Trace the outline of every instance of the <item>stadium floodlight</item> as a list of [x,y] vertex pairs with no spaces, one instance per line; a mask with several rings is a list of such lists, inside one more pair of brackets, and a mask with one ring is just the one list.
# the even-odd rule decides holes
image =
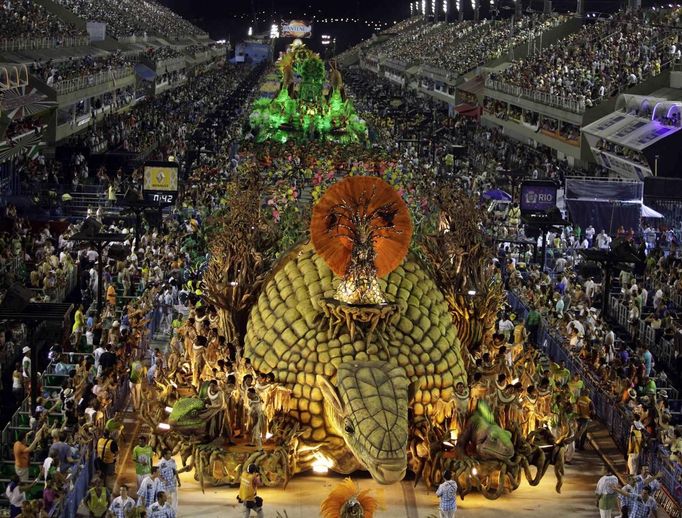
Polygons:
[[436,17],[437,15],[437,0],[432,0],[431,7],[432,15],[433,13]]
[[449,13],[448,12],[448,0],[443,0],[442,3],[442,12],[445,14]]
[[427,8],[426,0],[422,0],[421,7],[421,12],[424,16],[426,13],[426,6]]
[[252,36],[253,34],[253,29],[254,28],[250,27],[249,26],[247,34],[248,36]]

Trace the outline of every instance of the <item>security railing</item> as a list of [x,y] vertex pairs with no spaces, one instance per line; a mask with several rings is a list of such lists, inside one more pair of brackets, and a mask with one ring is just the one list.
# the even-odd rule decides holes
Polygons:
[[54,37],[46,37],[38,38],[28,37],[6,38],[0,39],[0,50],[5,51],[28,50],[54,48],[60,48],[81,46],[85,46],[89,45],[89,35],[82,35],[80,36]]
[[[566,347],[564,338],[543,317],[537,333],[537,345],[553,362],[562,363],[573,373],[577,373],[584,382],[586,391],[593,403],[596,417],[605,425],[614,441],[621,451],[626,452],[633,420],[632,413],[625,405],[620,405],[617,397],[603,388],[594,376],[592,369]],[[661,472],[664,488],[657,498],[672,515],[679,515],[682,501],[682,464],[670,460],[670,452],[660,443],[654,442],[649,450],[642,453],[640,457],[641,462],[649,464],[653,472]],[[514,312],[521,320],[525,320],[529,308],[516,293],[509,291],[507,295],[509,304]],[[680,405],[678,401],[669,400],[671,407]]]
[[497,91],[536,102],[545,105],[580,114],[584,113],[586,109],[586,105],[584,101],[580,101],[557,96],[549,93],[521,87],[488,78],[485,80],[485,87]]
[[195,53],[194,58],[197,62],[204,62],[210,59],[210,56],[209,52],[206,51],[204,52]]
[[52,86],[60,95],[64,95],[70,93],[86,88],[99,85],[113,80],[117,80],[133,74],[133,66],[126,66],[116,69],[109,70],[86,76],[60,81]]
[[184,66],[186,61],[185,57],[175,57],[173,58],[159,59],[155,60],[156,62],[156,71],[162,71],[171,72],[185,67]]

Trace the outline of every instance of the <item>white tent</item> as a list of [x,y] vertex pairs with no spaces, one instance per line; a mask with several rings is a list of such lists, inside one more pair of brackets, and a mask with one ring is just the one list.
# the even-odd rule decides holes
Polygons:
[[641,206],[641,217],[644,218],[663,218],[664,216],[660,213],[653,209],[643,204]]

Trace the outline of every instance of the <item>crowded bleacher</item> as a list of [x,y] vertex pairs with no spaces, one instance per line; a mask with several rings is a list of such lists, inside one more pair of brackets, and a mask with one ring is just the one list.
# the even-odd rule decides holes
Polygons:
[[88,21],[95,21],[107,24],[107,32],[116,37],[155,35],[168,36],[173,38],[204,35],[204,32],[166,7],[152,0],[59,0],[58,3],[71,10],[78,16]]
[[91,56],[87,55],[81,58],[71,58],[61,61],[54,61],[38,62],[32,68],[32,73],[43,81],[49,86],[54,86],[56,89],[62,81],[79,78],[86,78],[102,72],[106,73],[125,68],[132,70],[132,63],[124,56],[118,53],[115,53],[104,56]]
[[425,64],[450,73],[461,75],[487,62],[498,58],[510,50],[527,42],[529,38],[538,36],[543,32],[562,23],[566,19],[560,15],[547,17],[534,15],[525,17],[513,24],[506,20],[491,21],[487,20],[477,23],[469,21],[457,23],[445,23],[415,27],[409,26],[398,32],[398,36],[373,48],[368,52],[368,56],[380,55],[409,64]]
[[66,37],[84,35],[85,31],[77,28],[63,21],[40,5],[30,0],[7,0],[0,4],[0,40],[9,40],[15,38],[53,38],[58,40]]
[[518,60],[499,74],[491,74],[490,79],[509,85],[536,92],[544,92],[562,99],[578,101],[588,107],[613,96],[621,90],[640,83],[649,77],[657,75],[675,59],[677,34],[667,26],[676,26],[681,12],[678,8],[644,11],[640,13],[620,12],[606,19],[587,25],[567,38],[547,47],[529,60]]

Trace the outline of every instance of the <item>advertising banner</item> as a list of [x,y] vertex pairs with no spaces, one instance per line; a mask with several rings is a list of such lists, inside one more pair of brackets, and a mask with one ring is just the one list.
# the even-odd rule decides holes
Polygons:
[[523,213],[545,213],[556,207],[557,201],[557,187],[554,183],[548,182],[524,182],[521,186],[521,203],[520,208]]
[[178,190],[178,164],[175,162],[147,162],[144,166],[143,198],[148,203],[155,206],[169,205],[175,202]]
[[176,165],[164,166],[146,165],[144,169],[144,189],[147,190],[170,191],[178,191],[178,169]]
[[280,36],[286,38],[310,38],[312,34],[312,23],[306,20],[293,20],[282,22],[280,33]]

